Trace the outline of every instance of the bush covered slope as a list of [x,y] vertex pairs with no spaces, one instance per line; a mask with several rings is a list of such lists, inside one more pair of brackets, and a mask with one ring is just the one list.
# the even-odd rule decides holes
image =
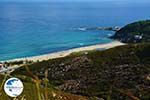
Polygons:
[[116,33],[114,36],[112,36],[113,39],[117,39],[121,41],[126,43],[141,42],[150,42],[150,20],[146,20],[144,21],[140,21],[133,23],[129,24],[122,28],[118,31]]
[[[69,56],[62,58],[51,60],[35,63],[31,65],[28,65],[28,67],[34,74],[39,76],[41,79],[45,76],[44,75],[45,70],[48,70],[48,79],[50,80],[50,84],[52,84],[62,90],[65,91],[76,94],[85,95],[91,97],[96,97],[103,98],[109,100],[111,100],[110,98],[112,98],[112,100],[131,100],[150,100],[150,61],[150,44],[133,44],[131,45],[122,46],[103,51],[92,51],[88,53],[90,54],[79,53],[75,53]],[[22,67],[14,72],[13,74],[16,75],[29,75],[27,71],[26,72],[26,67]]]
[[[47,83],[45,82],[44,78],[38,82],[34,79],[30,77],[22,75],[18,75],[16,76],[17,75],[10,76],[9,74],[6,79],[5,78],[3,78],[7,76],[1,75],[0,76],[0,100],[88,100],[88,98],[83,96],[77,95],[72,94],[61,91],[48,83],[46,87],[45,85]],[[4,92],[3,87],[3,81],[7,81],[5,80],[9,78],[11,77],[17,77],[22,80],[24,85],[24,89],[22,94],[16,98],[14,98],[14,99],[10,97]]]

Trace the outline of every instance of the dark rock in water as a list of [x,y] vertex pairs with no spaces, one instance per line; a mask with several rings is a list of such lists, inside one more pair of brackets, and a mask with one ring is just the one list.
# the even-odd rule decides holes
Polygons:
[[86,27],[88,28],[84,27],[77,28],[78,31],[85,31],[92,30],[90,31],[95,30],[101,30],[114,31],[119,31],[120,29],[120,27],[116,27],[118,26],[114,27]]

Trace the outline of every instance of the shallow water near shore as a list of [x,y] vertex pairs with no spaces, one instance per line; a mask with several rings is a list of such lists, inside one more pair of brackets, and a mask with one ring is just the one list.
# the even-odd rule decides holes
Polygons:
[[114,34],[114,32],[108,31],[80,31],[74,30],[74,28],[85,27],[94,27],[99,26],[103,27],[112,26],[123,26],[134,21],[148,19],[150,15],[148,9],[150,9],[150,6],[141,6],[143,5],[133,7],[129,6],[120,6],[112,3],[108,4],[104,3],[87,3],[83,2],[81,3],[76,3],[0,3],[0,42],[0,60],[6,60],[31,56],[35,56],[49,53],[54,52],[66,50],[79,47],[97,44],[100,44],[112,42],[114,40],[108,39],[109,36]]

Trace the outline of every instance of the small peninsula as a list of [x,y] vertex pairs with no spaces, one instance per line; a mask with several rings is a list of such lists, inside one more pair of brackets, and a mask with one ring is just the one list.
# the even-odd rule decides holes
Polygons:
[[146,42],[150,42],[150,20],[143,20],[145,21],[140,21],[129,24],[120,29],[121,30],[116,31],[116,34],[110,38],[120,40],[121,42],[128,43],[135,43]]

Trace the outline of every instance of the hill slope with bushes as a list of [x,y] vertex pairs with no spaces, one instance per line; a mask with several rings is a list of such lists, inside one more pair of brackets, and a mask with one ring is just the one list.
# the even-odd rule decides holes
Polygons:
[[48,78],[50,81],[49,83],[62,90],[63,91],[69,92],[75,94],[79,94],[84,96],[93,97],[103,98],[105,99],[112,98],[108,100],[148,100],[150,99],[150,64],[150,44],[134,44],[130,45],[122,46],[103,51],[91,51],[87,54],[81,53],[83,52],[77,53],[73,53],[72,55],[62,58],[45,61],[32,64],[27,67],[23,67],[17,70],[12,74],[17,75],[22,75],[29,76],[28,71],[26,71],[26,68],[28,68],[36,75],[40,78],[42,79],[44,76],[45,70],[48,70]]
[[131,43],[144,42],[150,42],[150,20],[146,20],[144,21],[140,21],[129,24],[125,26],[115,33],[115,35],[110,38],[121,40],[120,41],[127,43]]

